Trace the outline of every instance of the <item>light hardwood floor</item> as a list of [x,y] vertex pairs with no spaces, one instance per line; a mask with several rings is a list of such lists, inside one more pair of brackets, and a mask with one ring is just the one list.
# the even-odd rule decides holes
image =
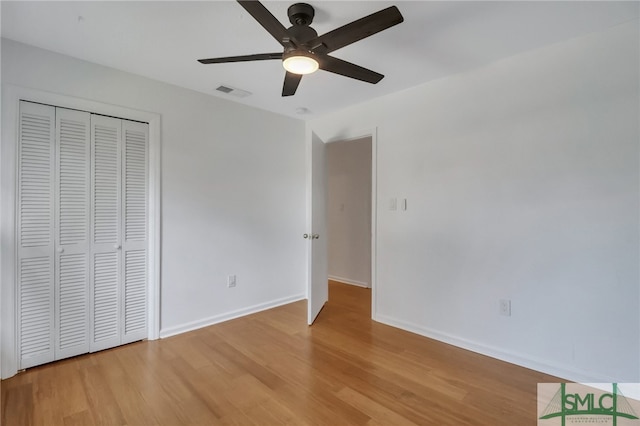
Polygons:
[[37,367],[2,382],[2,425],[180,425],[184,424],[277,425],[344,425],[348,424],[387,425],[456,425],[519,426],[536,424],[536,383],[555,382],[559,379],[467,351],[374,322],[370,320],[370,290],[337,283],[330,283],[330,299],[312,328],[306,325],[306,301],[299,302],[162,340],[142,342]]

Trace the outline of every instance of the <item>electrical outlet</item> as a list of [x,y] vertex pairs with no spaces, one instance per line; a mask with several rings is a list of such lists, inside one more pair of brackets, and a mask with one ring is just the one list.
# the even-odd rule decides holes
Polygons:
[[507,316],[511,316],[511,301],[508,299],[501,299],[499,302],[499,309],[500,315]]
[[228,278],[228,288],[231,288],[236,287],[236,275],[229,275]]

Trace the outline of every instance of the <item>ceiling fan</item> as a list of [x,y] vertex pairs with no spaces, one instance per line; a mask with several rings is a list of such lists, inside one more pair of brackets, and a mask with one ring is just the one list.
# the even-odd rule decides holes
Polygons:
[[289,7],[287,13],[292,26],[286,29],[259,1],[245,1],[238,0],[239,4],[283,46],[283,52],[257,54],[205,59],[197,60],[203,64],[225,63],[264,60],[282,60],[286,73],[282,92],[282,96],[294,95],[303,75],[308,74],[320,69],[373,84],[377,83],[385,76],[373,71],[329,55],[329,53],[403,22],[404,18],[396,6],[392,6],[357,20],[319,36],[315,30],[309,26],[312,22],[315,12],[311,5],[304,3],[296,3]]

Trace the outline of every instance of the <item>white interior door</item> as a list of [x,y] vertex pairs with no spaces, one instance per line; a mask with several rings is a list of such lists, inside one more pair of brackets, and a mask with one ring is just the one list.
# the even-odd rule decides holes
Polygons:
[[147,298],[147,247],[148,239],[147,224],[148,172],[147,168],[148,160],[148,124],[130,121],[122,121],[123,146],[122,206],[123,232],[122,237],[123,267],[121,281],[123,285],[121,293],[121,343],[123,344],[147,338],[146,308]]
[[17,264],[18,296],[17,311],[18,319],[19,368],[23,369],[54,360],[54,255],[54,214],[55,120],[55,108],[38,104],[20,102],[18,160],[18,198],[17,202],[18,230]]
[[90,215],[90,114],[86,112],[56,108],[56,133],[57,149],[55,173],[56,177],[55,205],[56,209],[56,265],[55,288],[56,314],[55,359],[61,359],[89,352],[89,239]]
[[310,206],[311,218],[310,216],[311,233],[307,234],[309,243],[308,300],[308,325],[312,324],[328,299],[328,265],[326,215],[326,147],[324,143],[316,134],[312,132],[311,145],[311,162]]
[[91,301],[90,305],[92,325],[90,347],[92,352],[120,345],[121,323],[121,293],[120,284],[122,256],[121,249],[121,139],[121,121],[115,118],[93,115],[91,119],[91,193],[91,265],[90,287]]

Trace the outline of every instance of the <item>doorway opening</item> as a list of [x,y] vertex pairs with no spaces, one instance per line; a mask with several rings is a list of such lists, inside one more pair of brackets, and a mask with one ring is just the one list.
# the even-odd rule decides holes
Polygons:
[[[313,243],[308,245],[308,324],[312,325],[322,308],[329,298],[329,275],[351,281],[344,285],[363,283],[371,289],[371,318],[376,321],[377,315],[376,281],[377,273],[376,259],[377,245],[376,225],[377,211],[377,128],[373,128],[367,131],[352,132],[324,141],[313,131],[309,132],[307,141],[308,145],[307,166],[308,164],[307,187],[308,223],[311,234],[305,234],[305,238],[312,237]],[[327,150],[334,144],[345,142],[345,146],[361,139],[366,139],[371,148],[368,163],[370,167],[369,180],[370,184],[368,193],[371,197],[369,203],[369,216],[360,217],[360,221],[369,222],[368,233],[370,244],[362,250],[368,254],[367,259],[369,275],[364,280],[347,276],[340,276],[329,270],[328,239],[329,241],[327,200],[328,184]],[[338,205],[338,210],[342,209],[342,201]],[[326,235],[325,239],[320,237]]]
[[328,243],[328,280],[368,288],[372,288],[372,191],[373,145],[371,135],[358,138],[327,143],[327,221]]

